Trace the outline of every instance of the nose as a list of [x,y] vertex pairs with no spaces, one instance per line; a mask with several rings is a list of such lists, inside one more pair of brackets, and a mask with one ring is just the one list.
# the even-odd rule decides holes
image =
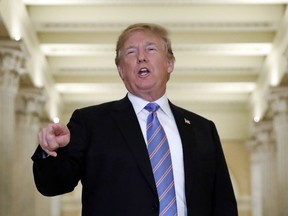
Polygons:
[[147,58],[144,52],[145,51],[139,51],[138,56],[138,61],[139,63],[143,62],[147,62]]
[[138,61],[139,63],[142,62],[146,62],[146,60],[145,56],[140,56],[142,57],[138,57]]

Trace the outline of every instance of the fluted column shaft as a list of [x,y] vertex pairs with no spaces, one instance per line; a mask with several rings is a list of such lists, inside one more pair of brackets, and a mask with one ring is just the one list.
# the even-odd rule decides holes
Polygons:
[[253,201],[252,210],[253,216],[279,216],[278,197],[277,174],[276,152],[275,135],[274,137],[273,125],[271,121],[266,120],[253,125],[253,136],[249,142],[247,142],[247,146],[250,151],[251,157],[251,168],[252,186],[251,184]]
[[11,205],[13,197],[12,196],[12,177],[13,171],[12,167],[13,157],[13,149],[15,133],[14,129],[15,117],[15,97],[18,89],[19,81],[19,75],[22,68],[23,58],[21,52],[17,50],[8,48],[0,47],[0,123],[0,154],[1,152],[0,161],[0,207],[0,216],[6,216],[11,215],[12,207]]
[[262,183],[261,178],[262,180],[261,174],[262,176],[261,161],[261,156],[257,148],[258,144],[256,140],[254,139],[250,139],[246,144],[247,148],[250,153],[250,162],[251,182],[251,195],[252,199],[251,208],[252,216],[263,216],[263,212],[262,193]]
[[40,118],[42,113],[44,100],[40,89],[30,89],[24,89],[20,91],[17,97],[16,104],[16,119],[15,132],[17,135],[14,141],[15,143],[13,153],[13,192],[12,190],[13,198],[13,204],[12,215],[31,216],[36,215],[36,204],[35,189],[32,171],[32,162],[31,157],[36,148],[37,140],[37,134],[39,130],[40,126]]
[[263,204],[263,216],[279,216],[278,205],[278,198],[277,175],[276,152],[276,145],[274,139],[274,135],[273,126],[271,121],[259,122],[257,127],[255,136],[258,143],[259,144],[258,149],[260,156],[261,165],[262,197],[261,199]]
[[263,216],[275,216],[279,215],[279,209],[278,205],[279,199],[278,201],[277,172],[276,167],[275,146],[270,146],[266,145],[261,148],[263,158],[262,161],[263,193]]
[[277,145],[277,163],[279,194],[279,202],[280,216],[288,216],[288,174],[287,170],[288,166],[288,88],[278,88],[276,89],[272,89],[270,96],[270,108],[272,112],[273,124],[274,125],[275,137]]

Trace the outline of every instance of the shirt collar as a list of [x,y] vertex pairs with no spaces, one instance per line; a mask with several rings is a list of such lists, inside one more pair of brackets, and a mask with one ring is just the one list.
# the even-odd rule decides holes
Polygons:
[[[141,98],[136,96],[129,92],[128,93],[128,97],[132,104],[136,114],[137,115],[140,113],[149,102]],[[157,103],[160,107],[163,112],[170,117],[173,117],[173,115],[170,108],[168,100],[166,93],[162,96],[162,97],[155,101],[153,101],[153,103]]]

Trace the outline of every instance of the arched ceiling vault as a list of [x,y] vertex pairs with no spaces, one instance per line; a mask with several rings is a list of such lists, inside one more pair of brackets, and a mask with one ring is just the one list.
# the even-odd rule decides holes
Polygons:
[[[0,1],[1,39],[6,35],[13,39],[21,38],[29,56],[29,71],[33,83],[37,86],[46,86],[50,100],[61,101],[62,108],[69,112],[75,108],[98,103],[123,97],[126,91],[114,64],[115,50],[115,43],[121,30],[131,23],[140,22],[151,22],[160,24],[168,28],[171,34],[172,43],[176,59],[175,69],[168,86],[168,95],[171,100],[185,107],[207,107],[236,108],[249,106],[251,100],[264,95],[260,90],[270,85],[279,85],[284,76],[287,60],[278,60],[287,58],[287,16],[287,1],[231,0],[210,0],[206,1],[194,0],[150,0],[144,1],[130,0],[7,0]],[[276,54],[278,68],[274,69],[273,59]],[[262,111],[257,111],[260,116]]]

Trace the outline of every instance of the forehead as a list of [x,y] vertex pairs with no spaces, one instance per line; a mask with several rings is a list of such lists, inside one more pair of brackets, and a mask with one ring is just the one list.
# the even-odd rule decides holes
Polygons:
[[134,30],[128,34],[124,42],[124,47],[127,47],[135,45],[140,43],[145,45],[150,44],[159,44],[163,43],[163,41],[160,36],[150,31],[146,30]]

